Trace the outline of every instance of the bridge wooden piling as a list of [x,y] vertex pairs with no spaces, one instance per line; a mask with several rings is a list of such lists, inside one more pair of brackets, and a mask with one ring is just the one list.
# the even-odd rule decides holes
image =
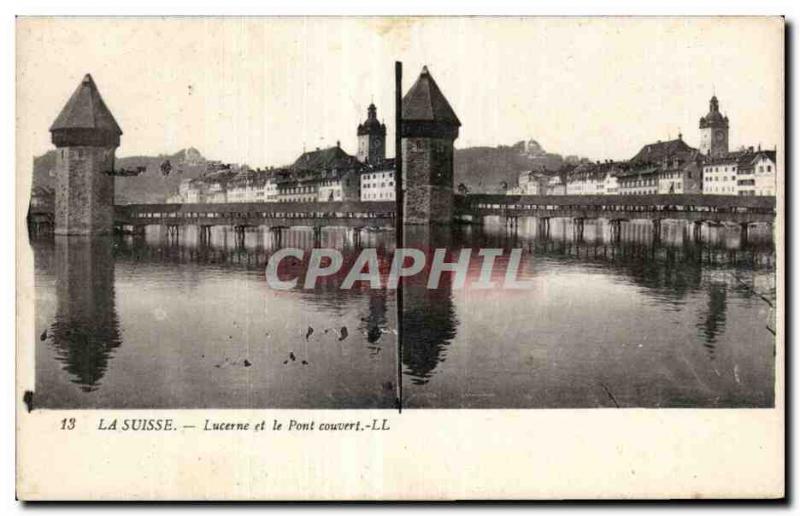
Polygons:
[[693,240],[696,242],[702,242],[702,232],[703,220],[698,220],[693,222]]
[[361,247],[362,243],[362,233],[363,227],[353,227],[351,229],[352,235],[352,239],[354,247]]
[[748,240],[749,224],[747,223],[741,223],[740,226],[740,245],[744,246],[745,245],[746,245]]
[[613,219],[609,221],[610,225],[611,240],[613,243],[617,243],[621,241],[622,225],[622,219]]
[[318,225],[317,225],[312,228],[313,236],[313,243],[314,247],[319,247],[321,246],[322,234],[322,226]]
[[546,239],[550,237],[550,217],[537,217],[537,234]]
[[234,231],[235,247],[239,249],[243,248],[245,243],[245,238],[247,225],[240,224],[234,226]]
[[211,242],[212,227],[211,225],[203,224],[198,226],[199,236],[199,240],[202,245],[207,245]]
[[576,242],[583,242],[584,236],[584,223],[585,219],[582,217],[573,218],[573,231],[575,238]]
[[177,224],[165,224],[161,227],[163,227],[166,233],[168,240],[178,242],[180,235],[180,226]]
[[283,246],[283,230],[287,228],[283,226],[272,226],[268,229],[273,238],[274,245],[279,248]]
[[652,219],[653,240],[656,242],[660,242],[661,238],[661,229],[662,225],[661,223],[661,219]]

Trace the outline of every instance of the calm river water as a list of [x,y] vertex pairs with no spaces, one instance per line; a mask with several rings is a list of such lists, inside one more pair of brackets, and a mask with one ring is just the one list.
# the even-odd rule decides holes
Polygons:
[[[767,407],[773,405],[775,260],[773,240],[767,228],[752,228],[747,242],[742,242],[737,228],[707,227],[697,243],[684,223],[664,222],[660,239],[654,243],[650,224],[624,223],[618,243],[604,222],[587,223],[582,237],[577,236],[568,221],[553,221],[549,233],[540,232],[534,219],[522,219],[516,233],[490,219],[485,226],[406,230],[406,246],[422,248],[523,248],[520,278],[532,282],[527,290],[455,288],[449,274],[435,291],[414,280],[404,286],[402,323],[398,332],[396,291],[364,288],[345,291],[328,282],[313,290],[272,291],[265,282],[264,264],[279,246],[310,249],[314,244],[311,230],[291,229],[279,240],[265,228],[249,229],[242,244],[229,228],[214,228],[210,243],[202,243],[191,227],[176,240],[151,226],[144,237],[91,238],[34,238],[36,297],[36,404],[41,407],[166,408],[392,408],[396,406],[399,354],[404,408],[735,407]],[[320,246],[340,249],[348,260],[363,247],[376,247],[385,257],[394,253],[394,232],[367,232],[358,240],[346,229],[325,229]],[[470,276],[477,276],[479,261],[471,262]]]

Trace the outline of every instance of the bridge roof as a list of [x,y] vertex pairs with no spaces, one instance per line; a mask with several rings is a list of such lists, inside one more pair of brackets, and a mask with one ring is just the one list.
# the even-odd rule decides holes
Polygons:
[[729,208],[739,207],[752,208],[774,208],[776,201],[775,196],[740,196],[697,194],[653,194],[631,195],[548,195],[542,196],[528,195],[482,194],[468,194],[465,199],[471,203],[495,204],[502,206],[526,204],[584,207],[589,206],[653,206],[657,205]]
[[454,111],[425,66],[417,80],[403,98],[402,103],[402,120],[439,122],[460,127],[460,122]]
[[122,131],[108,108],[104,102],[90,74],[87,73],[50,128],[50,131],[73,129],[91,129],[121,135]]

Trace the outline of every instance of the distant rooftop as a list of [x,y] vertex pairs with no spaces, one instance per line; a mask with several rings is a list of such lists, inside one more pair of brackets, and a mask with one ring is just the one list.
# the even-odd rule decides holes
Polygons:
[[340,169],[360,167],[360,163],[355,157],[348,154],[337,145],[336,146],[303,153],[293,164],[290,168],[305,170]]
[[730,152],[725,155],[709,159],[706,160],[705,164],[709,165],[730,164],[735,163],[740,166],[748,165],[762,156],[764,156],[773,161],[776,161],[776,150],[767,150],[755,149],[751,148],[744,150]]
[[638,162],[659,162],[668,157],[674,157],[680,154],[692,152],[696,150],[687,144],[679,136],[679,138],[662,142],[661,141],[643,146],[641,150],[633,157],[631,161]]

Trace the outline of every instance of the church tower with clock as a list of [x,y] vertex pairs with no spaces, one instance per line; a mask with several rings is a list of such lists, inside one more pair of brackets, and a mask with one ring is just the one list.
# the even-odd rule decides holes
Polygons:
[[699,151],[709,157],[721,157],[728,153],[729,145],[728,141],[729,123],[728,117],[721,114],[719,110],[719,103],[716,96],[712,96],[709,105],[709,110],[708,114],[701,118],[699,124],[701,135],[700,147]]
[[357,131],[358,139],[358,146],[357,159],[362,162],[374,165],[379,164],[385,160],[385,152],[386,126],[377,119],[376,109],[375,105],[371,103],[368,108],[368,115],[366,121],[358,125]]

